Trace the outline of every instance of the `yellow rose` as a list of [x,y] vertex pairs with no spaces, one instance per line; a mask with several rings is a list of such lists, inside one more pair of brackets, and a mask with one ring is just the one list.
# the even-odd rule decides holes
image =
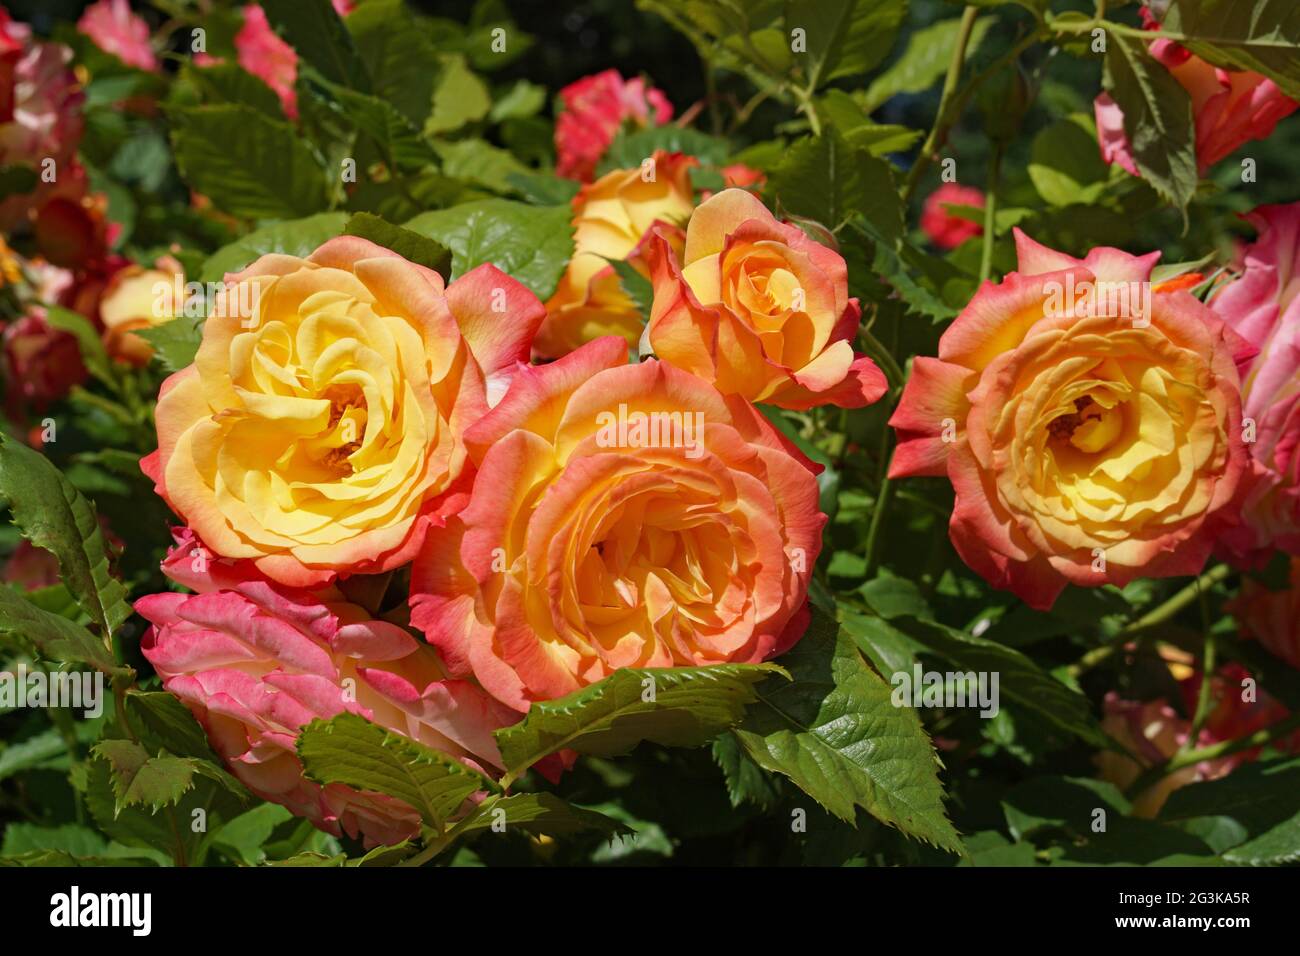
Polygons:
[[195,363],[164,382],[156,411],[160,449],[141,463],[164,497],[207,547],[224,558],[249,559],[263,575],[293,587],[317,586],[341,575],[387,571],[411,559],[428,529],[454,510],[467,459],[462,434],[504,390],[504,379],[527,356],[528,344],[544,313],[533,294],[491,265],[480,266],[444,289],[441,276],[365,239],[344,236],[328,241],[306,259],[271,253],[227,280],[225,298],[208,318]]
[[626,260],[648,278],[640,247],[656,223],[670,237],[680,237],[679,225],[689,217],[693,207],[689,169],[697,164],[693,156],[657,151],[643,168],[615,170],[584,187],[574,199],[575,253],[554,294],[546,304],[547,315],[533,347],[538,356],[556,359],[599,337],[616,334],[635,347],[641,335],[645,317],[624,291],[611,261]]
[[156,268],[148,269],[138,265],[130,265],[116,272],[109,281],[99,304],[99,314],[104,327],[103,337],[106,349],[113,358],[139,366],[146,364],[154,352],[149,343],[134,333],[138,330],[162,324],[174,319],[183,306],[183,293],[178,302],[177,289],[184,288],[184,278],[180,264],[168,256],[158,261]]

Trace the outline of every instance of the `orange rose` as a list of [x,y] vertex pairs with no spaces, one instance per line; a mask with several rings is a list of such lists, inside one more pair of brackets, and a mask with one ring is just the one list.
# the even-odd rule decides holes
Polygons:
[[138,330],[165,323],[175,318],[184,306],[184,279],[180,264],[168,256],[157,262],[157,268],[147,269],[138,265],[131,265],[117,271],[108,282],[99,305],[100,317],[104,327],[104,341],[109,354],[116,359],[138,366],[146,365],[153,353],[152,345],[134,333]]
[[[688,218],[693,207],[689,170],[697,164],[693,157],[657,151],[645,168],[613,171],[581,189],[573,201],[575,253],[554,294],[546,304],[547,316],[533,346],[537,354],[550,359],[559,357],[602,335],[620,335],[633,348],[641,336],[645,318],[625,291],[611,261],[626,260],[648,277],[640,249],[652,226],[662,224],[670,236],[678,233],[676,226]],[[654,179],[644,178],[651,171]]]
[[719,193],[697,207],[687,226],[684,253],[679,257],[661,232],[647,248],[654,286],[654,303],[646,334],[655,356],[711,382],[722,392],[794,410],[826,404],[857,408],[877,400],[887,388],[885,378],[871,360],[852,351],[860,320],[858,301],[848,297],[846,265],[840,254],[807,237],[799,228],[778,222],[754,194],[733,187]]
[[1110,247],[1095,249],[1080,261],[1036,244],[1017,230],[1020,271],[982,287],[940,339],[938,358],[918,357],[892,423],[900,438],[890,475],[948,475],[957,494],[949,534],[963,560],[996,587],[1009,589],[1035,608],[1048,609],[1068,582],[1088,586],[1199,573],[1214,543],[1216,531],[1235,518],[1231,505],[1246,464],[1236,360],[1250,353],[1248,346],[1187,291],[1152,292],[1148,279],[1156,254],[1137,258]]
[[624,340],[606,336],[549,365],[520,370],[504,400],[465,435],[471,458],[479,470],[468,507],[428,537],[412,571],[412,622],[423,629],[455,675],[473,674],[491,694],[521,712],[533,701],[555,698],[602,679],[618,668],[757,662],[783,652],[801,636],[807,625],[806,593],[824,522],[812,467],[745,401],[721,395],[705,382],[658,361],[629,366]]
[[386,571],[410,560],[429,525],[439,523],[456,502],[449,498],[467,465],[462,433],[504,389],[504,378],[527,354],[529,340],[542,316],[541,304],[525,288],[489,265],[480,266],[445,289],[439,275],[365,239],[341,236],[324,244],[306,259],[270,253],[227,280],[227,294],[207,320],[195,363],[165,381],[156,409],[160,449],[141,463],[171,506],[217,556],[251,560],[262,574],[292,587],[316,586],[340,575]]

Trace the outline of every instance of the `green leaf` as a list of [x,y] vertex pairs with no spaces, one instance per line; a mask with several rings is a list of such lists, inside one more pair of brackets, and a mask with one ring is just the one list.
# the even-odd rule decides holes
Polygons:
[[23,740],[7,744],[0,752],[0,781],[23,771],[45,767],[67,754],[67,744],[62,735],[55,729],[50,729]]
[[785,673],[773,664],[723,664],[703,667],[661,668],[623,668],[597,683],[555,700],[534,702],[522,721],[495,733],[509,777],[515,777],[547,755],[566,749],[597,756],[610,756],[628,752],[645,739],[667,746],[701,746],[742,719],[746,705],[756,700],[754,684],[772,675]]
[[1079,836],[1092,832],[1095,809],[1103,809],[1111,819],[1121,817],[1131,811],[1131,805],[1114,785],[1109,782],[1087,778],[1039,776],[1014,786],[1003,799],[1002,804],[1009,832],[1014,839],[1021,840],[1052,830],[1063,830]]
[[59,615],[43,610],[22,597],[6,585],[0,585],[0,633],[10,635],[34,646],[42,658],[52,661],[89,664],[109,675],[122,674],[126,671],[118,666],[103,644],[85,628]]
[[329,720],[315,720],[301,731],[296,745],[307,777],[321,784],[340,783],[364,792],[378,792],[402,800],[419,813],[427,825],[442,830],[447,819],[475,792],[495,788],[490,779],[453,759],[406,737],[391,732],[356,715],[344,713]]
[[908,835],[956,853],[962,853],[961,841],[945,814],[937,757],[914,709],[893,706],[890,687],[871,669],[851,640],[828,616],[815,611],[812,627],[782,660],[793,674],[793,683],[759,688],[760,705],[752,708],[744,724],[733,731],[748,755],[763,768],[786,776],[830,812],[849,823],[855,822],[857,806]]
[[958,310],[916,278],[913,272],[920,272],[926,256],[901,236],[901,224],[897,225],[898,232],[892,232],[895,226],[891,212],[880,224],[863,215],[852,216],[848,222],[849,229],[843,239],[866,241],[871,263],[871,271],[883,278],[893,289],[910,310],[928,316],[937,322],[956,316]]
[[126,589],[110,572],[104,537],[93,507],[46,457],[13,439],[0,441],[0,495],[9,501],[13,521],[31,543],[52,553],[58,560],[61,579],[104,636],[111,637],[131,613]]
[[598,176],[615,169],[636,169],[659,149],[668,152],[678,152],[697,157],[703,164],[724,164],[732,151],[726,140],[687,128],[669,125],[628,131],[620,131],[606,151],[598,167]]
[[92,748],[92,754],[107,761],[111,768],[111,780],[115,801],[115,812],[119,813],[126,807],[136,805],[147,806],[154,810],[176,804],[193,785],[194,768],[189,760],[166,755],[152,757],[138,744],[131,740],[102,740]]
[[510,119],[524,119],[536,115],[546,104],[548,95],[546,88],[526,80],[520,79],[507,91],[491,104],[489,118],[491,122],[498,123]]
[[650,281],[625,260],[608,260],[615,270],[619,278],[621,286],[624,292],[643,315],[648,317],[653,303],[653,287]]
[[436,135],[456,130],[468,124],[482,120],[492,107],[492,99],[486,84],[467,66],[464,57],[452,55],[445,59],[434,90],[432,111],[424,125],[424,134]]
[[394,105],[418,129],[422,129],[431,109],[434,85],[438,72],[431,66],[438,61],[438,52],[427,33],[406,8],[402,0],[371,0],[358,6],[346,19],[346,25],[353,38],[357,50],[368,70],[372,83],[370,90],[376,97]]
[[137,330],[136,333],[153,347],[155,356],[166,370],[176,372],[192,364],[202,340],[202,321],[197,318],[181,316],[165,323]]
[[1182,35],[1179,43],[1206,61],[1229,70],[1257,72],[1274,81],[1282,91],[1294,99],[1300,99],[1300,8],[1291,0],[1253,0],[1249,4],[1235,0],[1173,0],[1163,19],[1162,29]]
[[424,266],[445,276],[449,273],[452,253],[444,246],[415,231],[391,224],[371,213],[359,212],[352,215],[344,228],[343,234],[361,237],[392,250],[410,261]]
[[546,791],[491,797],[479,804],[470,815],[456,825],[457,836],[496,827],[498,832],[516,830],[559,837],[581,832],[597,832],[609,838],[633,833],[632,829],[619,821],[599,812],[574,805]]
[[112,371],[111,361],[100,336],[90,321],[78,313],[55,305],[45,305],[47,323],[51,326],[67,332],[76,338],[83,362],[89,372],[98,380],[116,389],[116,380]]
[[[907,93],[919,93],[927,90],[944,77],[950,65],[961,27],[961,18],[952,18],[935,23],[912,33],[904,53],[871,83],[858,97],[864,110],[870,113],[895,95]],[[985,35],[994,22],[994,17],[979,17],[972,25],[967,44],[967,57],[975,54]]]
[[787,0],[785,10],[786,35],[798,27],[805,30],[807,47],[805,72],[809,87],[814,89],[833,79],[868,72],[887,56],[907,15],[907,0]]
[[419,131],[397,108],[387,101],[328,81],[315,74],[305,73],[300,82],[314,86],[321,91],[323,103],[332,105],[339,120],[362,132],[373,140],[386,160],[397,170],[406,171],[419,170],[436,161],[436,155]]
[[272,119],[243,104],[219,104],[170,110],[172,142],[180,174],[196,190],[208,196],[222,210],[239,217],[256,219],[301,217],[322,210],[327,205],[328,187],[325,173],[310,146],[286,123]]
[[163,749],[178,756],[198,758],[211,761],[216,759],[208,744],[206,734],[187,707],[172,694],[162,691],[149,692],[133,689],[125,694],[125,711],[133,729],[142,742],[154,752]]
[[1094,203],[1104,194],[1109,172],[1096,147],[1097,139],[1095,125],[1091,118],[1083,114],[1073,114],[1046,127],[1035,136],[1032,144],[1028,173],[1039,195],[1051,205],[1061,207],[1077,203]]
[[1123,37],[1111,36],[1104,62],[1104,86],[1123,112],[1125,130],[1138,170],[1161,196],[1181,209],[1185,209],[1195,192],[1199,179],[1195,152],[1192,104],[1187,92],[1167,69],[1150,58],[1143,47]]
[[232,819],[212,833],[213,844],[225,851],[231,858],[250,866],[258,865],[265,860],[266,854],[263,845],[278,825],[293,818],[292,813],[280,804],[264,803]]
[[1088,698],[1043,670],[1030,658],[1018,650],[935,622],[903,615],[890,623],[914,641],[958,666],[962,672],[995,673],[999,674],[999,693],[1009,699],[1034,710],[1062,729],[1097,747],[1109,750],[1111,743],[1095,721]]
[[370,91],[370,78],[354,44],[352,37],[335,11],[330,0],[260,0],[269,22],[290,44],[301,59],[312,66],[329,81],[363,92]]
[[806,137],[794,143],[787,151],[785,159],[770,173],[768,190],[778,196],[782,211],[814,219],[835,231],[855,214],[860,214],[878,225],[883,233],[890,236],[901,236],[903,209],[888,163],[848,144],[838,129],[830,128],[818,137]]
[[1296,794],[1300,792],[1300,759],[1291,758],[1242,765],[1226,777],[1187,785],[1174,791],[1159,812],[1159,820],[1181,822],[1213,818],[1226,819],[1236,824],[1239,844],[1223,853],[1224,860],[1231,863],[1257,865],[1275,865],[1300,861],[1300,811],[1297,807]]
[[781,797],[776,778],[769,775],[746,754],[735,734],[727,733],[715,738],[712,745],[712,753],[723,774],[731,805],[736,808],[748,801],[763,809],[770,809],[778,803]]
[[182,67],[182,76],[198,90],[205,100],[246,105],[275,119],[283,119],[284,115],[278,95],[261,79],[236,64],[223,62],[205,66],[197,66],[187,61]]
[[543,207],[501,199],[488,199],[424,213],[404,223],[406,228],[432,238],[453,251],[452,278],[457,278],[483,262],[490,262],[525,285],[543,301],[550,297],[573,252],[572,212],[567,205]]
[[326,212],[307,217],[271,224],[250,232],[234,242],[217,250],[204,263],[200,278],[204,282],[220,282],[227,273],[238,272],[263,255],[270,253],[279,253],[301,257],[309,255],[327,240],[339,235],[350,217],[345,212]]
[[467,139],[454,142],[439,142],[434,146],[442,164],[442,171],[444,175],[484,186],[493,191],[502,193],[514,191],[513,181],[515,177],[531,175],[532,171],[510,152],[480,139]]
[[3,845],[0,849],[0,856],[11,857],[30,852],[51,851],[63,852],[75,857],[92,857],[102,855],[107,848],[107,842],[102,835],[87,827],[75,824],[66,824],[50,827],[20,822],[11,822],[5,827]]

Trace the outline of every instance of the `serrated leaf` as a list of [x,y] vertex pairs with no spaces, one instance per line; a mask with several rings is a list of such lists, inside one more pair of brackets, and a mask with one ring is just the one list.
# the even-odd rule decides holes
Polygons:
[[784,159],[770,174],[767,190],[779,197],[781,211],[813,219],[836,231],[849,217],[860,214],[877,225],[884,234],[893,237],[902,233],[902,206],[889,165],[865,151],[851,146],[833,126],[818,137],[806,137],[791,145]]
[[54,465],[40,453],[12,439],[0,441],[0,495],[8,500],[13,520],[28,541],[54,555],[58,562],[61,580],[105,636],[110,638],[131,614],[125,587],[110,572],[104,537],[93,507]]
[[608,837],[631,834],[631,828],[619,821],[597,811],[577,806],[547,792],[511,794],[485,800],[464,820],[457,824],[457,835],[464,835],[478,831],[504,827],[504,832],[515,830],[557,837],[582,832],[596,832]]
[[494,732],[509,776],[515,777],[547,755],[568,749],[597,756],[610,756],[628,752],[644,739],[668,746],[701,746],[742,719],[745,707],[756,699],[753,685],[775,674],[785,675],[781,668],[771,664],[725,664],[702,667],[664,668],[623,668],[597,683],[558,699],[535,702],[521,722]]
[[215,756],[209,747],[205,733],[190,711],[178,698],[164,691],[149,692],[133,689],[125,693],[125,711],[132,728],[145,745],[153,752],[162,749],[179,756],[215,760]]
[[956,853],[962,853],[961,841],[945,814],[942,789],[937,773],[939,762],[916,713],[910,708],[893,706],[890,686],[867,664],[849,636],[822,612],[815,612],[813,625],[791,652],[782,658],[794,677],[792,684],[759,689],[761,704],[753,708],[744,725],[733,731],[748,755],[763,768],[784,775],[837,817],[852,824],[858,807],[911,836]]
[[147,806],[155,811],[176,804],[193,785],[194,768],[189,760],[165,755],[152,757],[137,743],[127,740],[104,740],[92,747],[92,753],[108,762],[112,772],[111,782],[115,799],[115,813],[120,814],[124,808],[136,805]]
[[431,238],[452,250],[452,280],[484,262],[490,262],[526,286],[543,301],[549,298],[573,253],[572,213],[568,206],[535,206],[503,199],[486,199],[421,214],[405,223],[406,228]]
[[443,245],[421,234],[387,222],[380,217],[367,212],[359,212],[352,215],[343,229],[343,234],[361,237],[392,250],[410,261],[424,266],[445,276],[450,272],[451,252]]
[[399,110],[386,100],[330,82],[313,73],[305,73],[299,82],[315,86],[321,92],[320,103],[333,108],[339,120],[369,136],[395,171],[416,171],[436,162],[436,155],[419,131]]
[[46,851],[64,852],[74,857],[94,857],[103,854],[107,847],[107,841],[96,831],[78,824],[66,824],[48,827],[24,822],[11,822],[5,828],[0,854],[5,857],[14,857],[24,854]]
[[52,661],[89,664],[111,676],[128,674],[129,670],[118,666],[104,644],[82,626],[62,616],[38,607],[5,585],[0,585],[0,633],[7,634],[32,645],[43,658]]
[[1124,128],[1137,166],[1141,174],[1161,196],[1181,209],[1185,209],[1195,192],[1198,181],[1192,103],[1189,94],[1166,68],[1152,60],[1140,46],[1120,36],[1111,36],[1104,62],[1104,86],[1124,114]]
[[419,813],[426,824],[439,830],[472,793],[495,787],[491,780],[468,767],[409,738],[395,734],[354,714],[342,714],[327,721],[317,719],[303,729],[298,738],[297,749],[306,777],[322,784],[341,783],[363,792],[377,792],[402,800]]
[[192,364],[202,340],[202,320],[192,317],[182,316],[161,324],[136,330],[135,334],[141,337],[153,347],[155,356],[164,368],[174,373]]
[[325,173],[311,147],[285,122],[275,120],[244,104],[218,104],[169,110],[172,142],[178,167],[187,184],[212,199],[218,208],[238,217],[255,219],[303,217],[326,208],[328,191]]
[[417,22],[401,0],[372,0],[358,6],[346,18],[346,26],[370,75],[372,83],[370,90],[376,97],[392,104],[420,130],[432,108],[432,97],[437,71],[430,66],[438,61],[438,52],[423,25]]
[[355,47],[353,39],[329,0],[260,0],[270,25],[293,47],[298,56],[332,82],[363,92],[370,91],[370,77]]
[[1215,817],[1234,820],[1244,841],[1223,853],[1223,859],[1231,864],[1274,865],[1300,861],[1300,811],[1295,797],[1300,791],[1300,758],[1293,757],[1239,766],[1227,777],[1190,784],[1173,791],[1159,813],[1160,820],[1176,822]]
[[284,114],[278,95],[261,79],[236,64],[223,62],[204,66],[197,66],[191,62],[185,62],[181,69],[182,77],[193,85],[208,102],[214,101],[247,105],[275,119],[284,119]]
[[1008,699],[1032,709],[1057,726],[1095,747],[1109,749],[1112,745],[1095,720],[1090,703],[1086,697],[1041,669],[1033,660],[1018,650],[935,622],[903,616],[893,619],[891,625],[925,648],[955,664],[962,672],[995,673],[999,674],[999,693]]
[[1281,90],[1293,99],[1300,99],[1300,7],[1291,0],[1252,0],[1249,4],[1236,0],[1173,0],[1163,18],[1162,29],[1182,36],[1179,43],[1206,61],[1228,70],[1257,72],[1274,81]]
[[786,34],[799,27],[806,31],[806,47],[805,72],[811,89],[836,78],[867,72],[888,55],[907,12],[907,0],[787,0],[785,10]]
[[736,808],[748,801],[763,809],[771,809],[781,797],[776,778],[768,774],[745,753],[734,733],[726,733],[715,738],[712,745],[712,754],[723,774],[731,805]]
[[349,218],[345,212],[324,212],[312,216],[275,223],[255,230],[216,251],[205,261],[199,280],[205,282],[219,282],[228,273],[240,271],[261,256],[270,253],[279,253],[301,257],[307,256],[327,240],[340,234]]
[[636,307],[645,316],[649,316],[653,299],[653,287],[650,281],[625,260],[609,260],[619,278],[621,288]]

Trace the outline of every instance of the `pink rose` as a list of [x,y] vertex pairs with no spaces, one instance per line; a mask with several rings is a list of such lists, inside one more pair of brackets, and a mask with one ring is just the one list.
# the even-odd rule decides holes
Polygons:
[[297,71],[297,56],[293,48],[279,37],[270,26],[265,13],[259,5],[251,4],[243,8],[244,21],[234,40],[239,65],[265,82],[279,97],[286,116],[292,119],[297,117],[296,93],[294,88]]
[[65,195],[77,185],[70,175],[76,168],[76,151],[82,130],[81,104],[85,98],[73,73],[68,67],[72,52],[62,45],[32,42],[29,26],[12,21],[0,6],[0,166],[25,165],[40,171],[44,160],[54,160],[57,179],[54,183],[40,182],[32,193],[12,195],[0,202],[0,230],[10,232],[25,221],[29,210],[37,207],[52,195]]
[[954,249],[968,239],[983,234],[983,229],[979,224],[955,215],[945,208],[946,204],[984,208],[985,198],[981,190],[953,183],[945,183],[929,195],[925,201],[920,221],[920,227],[933,244],[942,249]]
[[27,411],[40,413],[51,403],[66,396],[73,387],[84,382],[88,376],[77,341],[70,333],[50,327],[43,309],[35,307],[27,314],[5,328],[3,338],[6,380],[6,400],[12,419],[23,420]]
[[641,77],[625,81],[617,70],[610,69],[577,81],[559,91],[564,108],[556,123],[557,173],[561,176],[582,181],[592,181],[597,163],[614,138],[623,122],[628,120],[639,126],[660,126],[671,120],[673,108],[661,90],[646,85]]
[[156,71],[158,64],[150,44],[149,27],[143,19],[131,12],[128,0],[100,0],[86,9],[77,23],[78,31],[87,36],[102,50],[115,56],[127,65],[148,71]]
[[1224,551],[1241,565],[1264,564],[1275,547],[1300,556],[1300,301],[1296,295],[1300,273],[1300,203],[1259,207],[1246,217],[1258,230],[1258,240],[1246,248],[1242,276],[1228,283],[1210,301],[1211,308],[1231,327],[1260,351],[1243,373],[1243,428],[1252,464],[1243,490],[1242,523],[1220,539]]
[[153,625],[142,639],[141,650],[163,679],[164,688],[182,700],[205,728],[212,746],[237,778],[259,797],[283,805],[330,834],[362,838],[366,846],[396,843],[419,834],[420,814],[400,800],[334,783],[322,786],[306,778],[295,750],[298,733],[309,722],[351,712],[480,770],[501,763],[492,731],[518,718],[469,682],[447,679],[433,650],[397,625],[371,618],[363,608],[339,599],[332,590],[317,594],[280,588],[261,580],[251,580],[196,596],[169,592],[142,597],[134,607]]
[[[1269,137],[1277,122],[1295,110],[1299,104],[1285,95],[1271,80],[1251,71],[1231,71],[1215,67],[1169,39],[1152,41],[1149,48],[1153,57],[1170,71],[1191,97],[1194,117],[1196,158],[1201,172],[1228,156],[1245,143]],[[1102,158],[1108,163],[1116,163],[1136,177],[1139,173],[1124,127],[1122,110],[1106,92],[1095,99],[1095,115]],[[1160,25],[1145,6],[1141,11],[1147,29],[1158,30]]]
[[1248,577],[1244,578],[1240,594],[1228,605],[1228,609],[1238,620],[1243,634],[1256,639],[1275,656],[1300,670],[1300,559],[1292,559],[1290,563],[1289,586],[1281,591],[1272,591]]

